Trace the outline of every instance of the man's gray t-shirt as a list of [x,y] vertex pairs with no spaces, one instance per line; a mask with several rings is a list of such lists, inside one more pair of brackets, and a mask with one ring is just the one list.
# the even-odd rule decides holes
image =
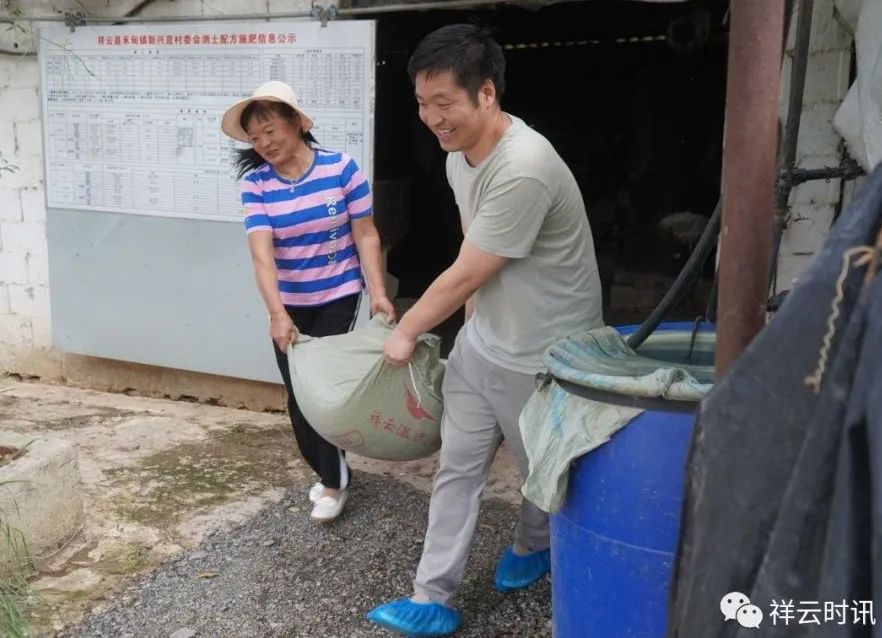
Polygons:
[[466,239],[483,251],[511,259],[501,270],[482,285],[475,294],[475,312],[466,327],[466,334],[480,353],[492,362],[507,369],[530,374],[538,372],[543,366],[543,355],[548,346],[560,338],[603,325],[601,289],[592,237],[582,197],[574,177],[547,139],[513,115],[512,122],[490,155],[479,166],[471,167],[462,152],[449,153],[447,160],[447,176],[461,214]]

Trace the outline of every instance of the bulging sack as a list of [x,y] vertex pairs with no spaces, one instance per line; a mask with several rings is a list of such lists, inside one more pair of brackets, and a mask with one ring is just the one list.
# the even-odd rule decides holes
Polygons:
[[396,367],[384,362],[383,346],[395,326],[382,315],[375,315],[367,325],[350,333],[319,338],[302,335],[289,349],[288,360],[294,394],[301,411],[312,426],[323,438],[343,449],[365,457],[387,460],[412,460],[427,457],[440,448],[440,426],[442,411],[441,385],[445,366],[440,359],[440,338],[426,334],[419,340],[412,361],[406,366]]

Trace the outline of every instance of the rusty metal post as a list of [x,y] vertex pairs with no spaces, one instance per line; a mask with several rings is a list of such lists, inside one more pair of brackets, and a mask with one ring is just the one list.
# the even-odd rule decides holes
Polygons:
[[773,184],[775,179],[779,90],[784,18],[784,0],[732,0],[731,5],[723,168],[723,204],[719,272],[719,295],[716,355],[716,375],[722,376],[764,325],[767,302],[769,257],[771,234]]

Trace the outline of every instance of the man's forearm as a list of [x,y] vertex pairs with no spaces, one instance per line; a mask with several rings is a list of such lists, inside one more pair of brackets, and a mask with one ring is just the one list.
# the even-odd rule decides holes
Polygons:
[[399,323],[399,329],[405,334],[413,338],[431,330],[444,321],[460,308],[472,295],[478,287],[476,283],[467,278],[457,276],[453,270],[449,269],[438,277],[411,309],[403,315]]

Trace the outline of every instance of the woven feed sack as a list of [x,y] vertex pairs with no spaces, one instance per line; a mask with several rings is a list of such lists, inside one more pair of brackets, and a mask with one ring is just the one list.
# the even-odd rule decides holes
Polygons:
[[441,386],[444,370],[440,357],[440,338],[426,334],[419,340],[412,361],[406,366],[396,367],[384,362],[383,347],[394,326],[382,315],[375,315],[368,324],[349,333],[319,338],[300,335],[296,343],[291,346],[288,358],[292,384],[297,403],[307,420],[321,436],[338,447],[365,457],[387,460],[412,460],[427,457],[440,448],[440,426],[442,411]]

